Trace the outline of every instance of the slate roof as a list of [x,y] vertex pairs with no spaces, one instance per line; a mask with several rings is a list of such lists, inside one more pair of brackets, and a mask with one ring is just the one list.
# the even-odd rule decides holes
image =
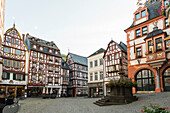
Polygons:
[[69,69],[69,67],[68,64],[63,60],[65,59],[62,59],[62,63],[61,68],[66,69],[70,70]]
[[80,56],[69,52],[68,55],[70,55],[73,62],[76,63],[81,64],[87,66],[88,66],[87,59],[87,57]]
[[148,38],[156,36],[163,33],[166,33],[166,35],[168,34],[161,29],[158,29],[157,27],[155,28],[154,29],[154,30],[148,34],[146,38],[144,40]]
[[[37,38],[28,34],[27,33],[26,37],[25,41],[24,41],[28,48],[28,50],[34,50],[39,52],[43,52],[43,53],[52,55],[61,57],[61,54],[59,49],[54,42],[50,42],[39,38]],[[33,49],[33,44],[31,42],[35,43],[39,45],[42,45],[43,49],[43,51],[39,50],[39,49],[38,45],[36,49],[34,47]],[[58,55],[55,54],[55,52],[49,53],[49,49],[47,48],[51,48],[53,50],[51,51],[58,50],[59,50]],[[34,39],[34,40],[31,39],[35,38]]]
[[[159,8],[161,7],[162,3],[158,0],[157,2],[153,3],[149,2],[151,3],[145,5],[146,8],[147,6],[148,13],[149,15],[148,20],[144,21],[144,22],[140,23],[141,24],[145,22],[150,20],[160,16],[159,11],[160,9]],[[131,26],[125,30],[132,28],[136,26],[135,24],[134,26],[134,21]],[[140,24],[138,24],[138,25],[139,25]]]
[[106,52],[105,51],[105,49],[101,48],[89,56],[90,57],[98,54]]

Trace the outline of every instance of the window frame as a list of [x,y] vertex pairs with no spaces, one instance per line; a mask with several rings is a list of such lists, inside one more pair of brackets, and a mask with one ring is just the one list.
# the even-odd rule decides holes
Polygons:
[[[163,42],[162,44],[163,40],[162,42],[162,37],[157,38],[155,39],[156,47],[156,52],[164,50],[162,49],[163,47]],[[158,49],[158,45],[161,44],[161,49]],[[161,39],[161,42],[157,42],[157,40],[158,40]]]
[[[144,35],[146,35],[148,34],[148,29],[146,25],[145,27],[142,27],[142,37]],[[146,30],[143,30],[144,29],[146,28]],[[146,32],[146,33],[145,34],[145,32]]]
[[[141,37],[141,31],[141,29],[137,29],[136,31],[135,29],[136,37],[136,38]],[[139,33],[138,33],[136,32],[140,31]],[[139,36],[138,34],[139,34],[140,34]]]
[[[146,15],[146,10],[142,10],[141,13],[141,18],[147,16]],[[143,12],[145,12],[145,15],[143,17],[143,14],[142,16]]]
[[[136,58],[142,58],[142,47],[138,47],[137,49],[136,47]],[[138,52],[140,52],[140,55],[138,55]],[[140,51],[137,50],[140,49]]]
[[[141,18],[140,16],[140,12],[136,14],[135,15],[135,19],[137,20]],[[138,14],[139,16],[137,19]]]

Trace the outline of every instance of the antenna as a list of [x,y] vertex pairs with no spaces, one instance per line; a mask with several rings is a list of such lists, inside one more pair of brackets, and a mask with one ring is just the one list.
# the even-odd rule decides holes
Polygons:
[[13,21],[13,27],[15,27],[15,17],[14,16],[12,17]]

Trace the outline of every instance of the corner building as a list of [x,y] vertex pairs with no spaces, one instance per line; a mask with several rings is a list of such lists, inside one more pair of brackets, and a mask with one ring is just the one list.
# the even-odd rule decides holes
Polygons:
[[133,88],[133,93],[144,92],[157,92],[170,91],[170,37],[169,39],[170,29],[168,23],[168,18],[160,16],[159,11],[161,6],[169,4],[169,0],[151,0],[150,2],[146,2],[145,6],[143,7],[139,7],[134,13],[134,19],[132,25],[127,29],[125,31],[127,34],[127,41],[128,63],[128,77],[137,82],[138,83],[137,88]]

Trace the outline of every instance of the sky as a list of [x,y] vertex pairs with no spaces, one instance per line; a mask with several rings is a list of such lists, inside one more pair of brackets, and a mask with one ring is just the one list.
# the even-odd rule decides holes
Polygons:
[[10,28],[12,28],[14,23],[16,28],[20,34],[26,34],[28,33],[33,36],[49,41],[54,41],[60,50],[62,54],[68,54],[68,51],[79,55],[87,57],[99,49],[102,48],[106,49],[111,39],[119,43],[121,41],[126,43],[127,37],[124,31],[126,29],[132,24],[134,15],[133,14],[138,8],[137,4],[137,0],[78,0],[6,0],[5,7],[5,22],[4,20],[5,26],[4,25],[5,31]]

